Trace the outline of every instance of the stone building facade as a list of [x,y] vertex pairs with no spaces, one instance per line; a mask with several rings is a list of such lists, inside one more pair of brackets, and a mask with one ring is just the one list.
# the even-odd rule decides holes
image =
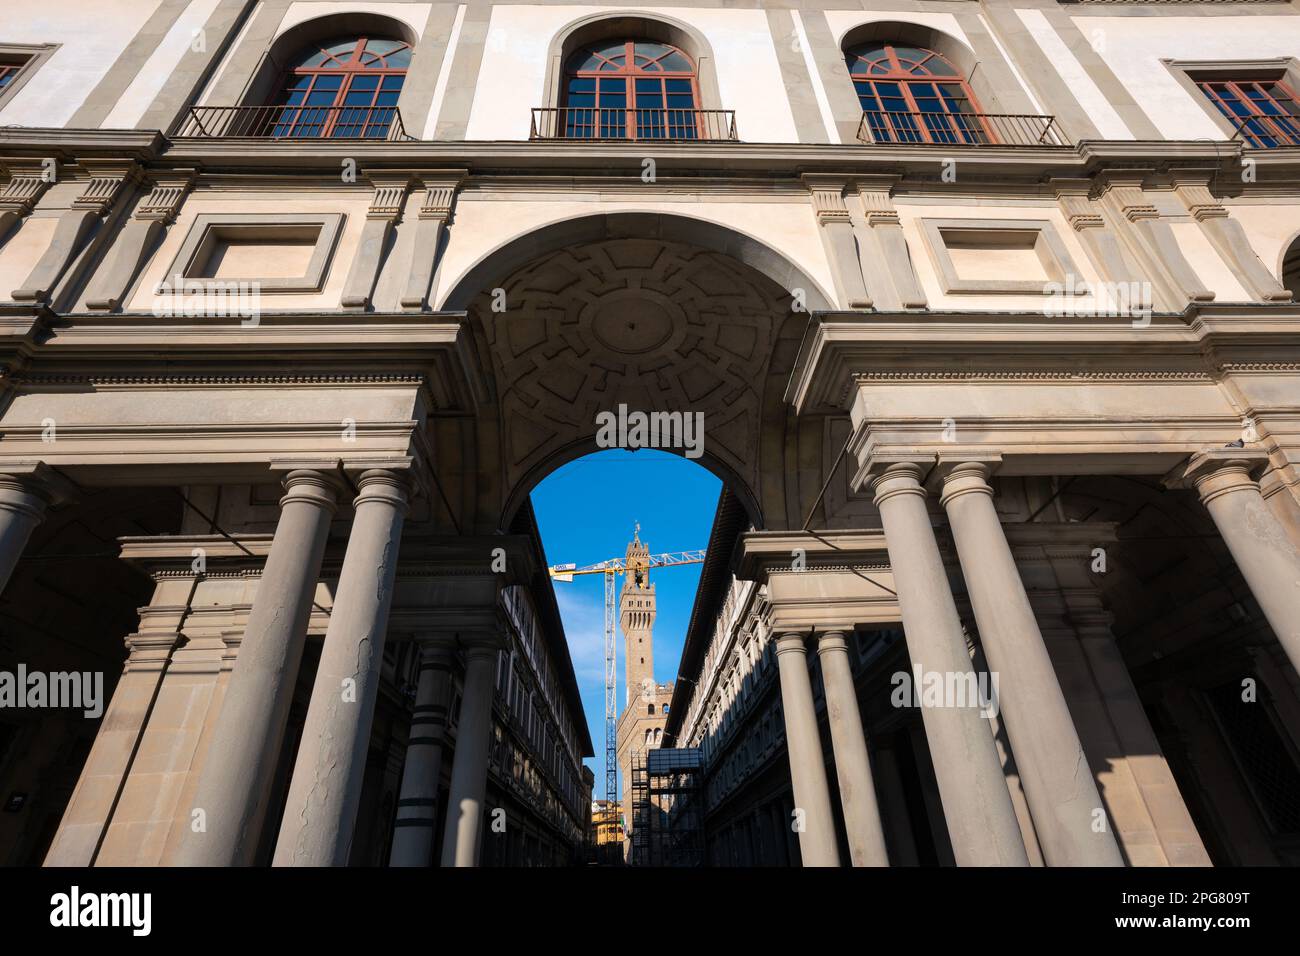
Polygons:
[[[729,487],[665,731],[710,749],[717,860],[1078,864],[1295,861],[1300,407],[1297,75],[1300,16],[1293,3],[1015,0],[808,0],[747,5],[394,0],[47,0],[5,10],[0,35],[0,655],[31,670],[106,673],[107,713],[0,711],[0,859],[57,864],[559,862],[578,841],[590,801],[578,768],[590,745],[527,494],[551,469],[595,448],[596,416],[620,406],[703,416],[702,461]],[[972,660],[1000,676],[1000,709],[889,706],[892,673],[968,674]]]

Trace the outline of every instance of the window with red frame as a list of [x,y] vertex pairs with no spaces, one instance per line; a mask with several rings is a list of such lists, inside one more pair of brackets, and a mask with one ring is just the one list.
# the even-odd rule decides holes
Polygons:
[[411,58],[411,46],[400,40],[366,37],[337,38],[303,51],[294,65],[287,71],[276,106],[283,107],[273,119],[271,135],[282,137],[313,138],[386,138],[396,116],[397,102]]
[[926,49],[876,41],[855,46],[846,51],[846,63],[873,139],[877,142],[940,144],[988,144],[996,141],[991,130],[978,115],[980,111],[974,95],[960,70],[939,53]]
[[563,135],[568,138],[689,139],[700,138],[696,65],[684,52],[670,45],[652,41],[622,40],[603,43],[579,50],[568,62],[562,120]]
[[1249,145],[1259,148],[1300,145],[1300,104],[1291,88],[1279,79],[1202,79],[1196,81],[1199,88],[1234,126]]
[[15,58],[0,58],[0,95],[14,81],[29,61],[30,57]]

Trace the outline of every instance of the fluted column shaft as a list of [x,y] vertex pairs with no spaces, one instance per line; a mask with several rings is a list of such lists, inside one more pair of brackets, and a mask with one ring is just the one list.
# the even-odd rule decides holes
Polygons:
[[491,711],[494,692],[494,672],[499,651],[496,642],[484,641],[469,644],[465,651],[465,677],[458,723],[443,845],[442,867],[473,867],[478,865],[481,828],[485,801],[491,727]]
[[796,811],[800,812],[803,828],[798,835],[803,866],[840,866],[829,790],[815,710],[803,634],[787,633],[776,638],[775,643],[788,756]]
[[970,462],[954,466],[945,477],[941,501],[947,512],[987,662],[998,678],[998,699],[1036,833],[1048,866],[1123,866],[1116,838],[1104,816],[1102,801],[995,507],[986,463]]
[[307,627],[336,499],[333,482],[319,472],[299,469],[285,477],[280,517],[214,731],[213,739],[191,809],[202,812],[203,828],[196,831],[193,820],[177,853],[176,865],[207,866],[250,865],[256,852],[303,653]]
[[1294,667],[1300,671],[1300,553],[1262,496],[1259,484],[1251,475],[1249,460],[1226,457],[1197,456],[1190,471],[1197,491],[1270,625]]
[[[920,466],[910,461],[889,465],[873,482],[875,501],[880,510],[911,663],[916,671],[961,675],[972,673],[972,663],[925,503]],[[977,703],[964,706],[922,707],[922,718],[956,863],[960,865],[1028,865],[1028,859],[991,730]]]
[[404,476],[392,471],[372,470],[361,474],[353,521],[273,859],[273,865],[344,866],[348,861],[374,712],[407,498]]
[[426,867],[431,865],[439,781],[441,769],[450,685],[451,649],[443,645],[429,644],[422,648],[414,710],[412,716],[397,808],[390,863],[394,867]]
[[46,511],[47,499],[32,482],[16,476],[0,475],[0,594],[5,589],[14,569],[21,557],[33,531],[43,521]]
[[868,749],[854,685],[845,634],[841,632],[828,632],[819,636],[817,653],[820,658],[834,755],[835,768],[848,839],[852,866],[887,866],[889,862],[871,770]]

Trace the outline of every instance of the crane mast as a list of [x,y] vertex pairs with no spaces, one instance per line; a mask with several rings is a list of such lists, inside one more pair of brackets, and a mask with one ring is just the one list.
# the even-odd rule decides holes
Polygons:
[[[605,622],[605,789],[607,808],[617,805],[617,749],[616,638],[618,614],[617,575],[627,569],[624,558],[612,558],[595,564],[578,567],[574,564],[560,564],[549,568],[549,574],[555,581],[570,582],[578,575],[600,574],[604,576]],[[705,553],[703,549],[650,555],[647,564],[648,569],[703,563]]]

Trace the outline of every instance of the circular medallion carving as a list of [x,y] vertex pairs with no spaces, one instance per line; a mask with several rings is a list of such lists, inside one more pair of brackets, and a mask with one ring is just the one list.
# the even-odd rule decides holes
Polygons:
[[668,305],[655,300],[645,293],[604,295],[594,306],[590,326],[593,336],[606,348],[613,352],[627,355],[642,354],[660,348],[671,336],[677,323]]

